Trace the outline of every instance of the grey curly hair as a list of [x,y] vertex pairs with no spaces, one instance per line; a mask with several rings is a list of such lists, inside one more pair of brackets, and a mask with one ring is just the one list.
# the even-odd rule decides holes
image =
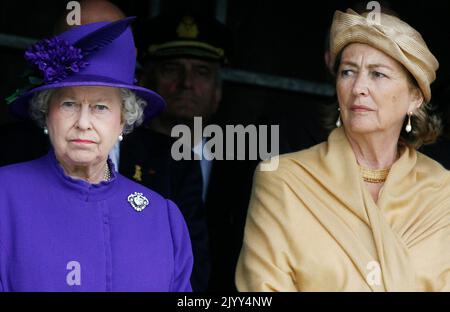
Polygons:
[[[131,90],[124,88],[119,88],[122,99],[122,119],[125,124],[123,134],[129,134],[136,127],[143,123],[144,116],[144,110],[147,105],[147,102],[138,96]],[[29,110],[31,118],[42,128],[46,127],[46,120],[48,112],[48,106],[51,98],[54,93],[55,89],[49,89],[36,93],[31,100]]]

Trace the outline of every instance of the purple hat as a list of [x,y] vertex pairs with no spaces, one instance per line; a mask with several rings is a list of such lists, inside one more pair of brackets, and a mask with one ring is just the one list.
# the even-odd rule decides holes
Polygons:
[[27,117],[30,99],[36,92],[56,88],[78,86],[105,86],[130,89],[148,103],[144,112],[146,121],[159,113],[165,108],[165,103],[161,96],[155,92],[134,84],[136,57],[136,52],[132,32],[129,25],[136,17],[129,17],[112,23],[102,22],[87,24],[73,28],[55,37],[37,42],[25,52],[25,58],[34,68],[35,72],[28,75],[28,79],[31,85],[18,91],[8,99],[10,111],[13,115],[20,117]]

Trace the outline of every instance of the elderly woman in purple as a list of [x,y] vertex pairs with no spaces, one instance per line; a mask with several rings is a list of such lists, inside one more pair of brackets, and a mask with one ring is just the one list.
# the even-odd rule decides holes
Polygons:
[[0,291],[191,291],[189,280],[193,262],[190,240],[183,217],[175,204],[152,191],[127,179],[116,172],[108,156],[115,143],[145,118],[151,118],[165,107],[162,98],[150,90],[134,85],[135,48],[130,27],[131,17],[112,23],[95,23],[77,27],[51,39],[38,42],[24,54],[36,71],[28,80],[35,85],[19,92],[9,99],[11,112],[20,116],[29,115],[41,125],[49,136],[53,148],[47,156],[33,161],[0,168]]

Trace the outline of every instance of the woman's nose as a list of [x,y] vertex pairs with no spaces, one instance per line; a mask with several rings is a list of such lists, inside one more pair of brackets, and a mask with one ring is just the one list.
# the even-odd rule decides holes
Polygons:
[[91,128],[91,113],[89,105],[81,105],[80,110],[78,114],[77,127],[78,128],[82,130],[86,130]]
[[360,72],[356,77],[355,81],[354,82],[352,91],[355,96],[364,96],[368,95],[368,81],[367,77],[364,73]]

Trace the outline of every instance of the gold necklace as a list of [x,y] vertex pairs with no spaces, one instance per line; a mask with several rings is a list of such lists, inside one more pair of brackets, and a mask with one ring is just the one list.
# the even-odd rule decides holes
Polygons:
[[362,175],[364,181],[370,183],[381,183],[385,182],[389,173],[390,169],[391,168],[379,169],[375,169],[365,168],[359,165]]

